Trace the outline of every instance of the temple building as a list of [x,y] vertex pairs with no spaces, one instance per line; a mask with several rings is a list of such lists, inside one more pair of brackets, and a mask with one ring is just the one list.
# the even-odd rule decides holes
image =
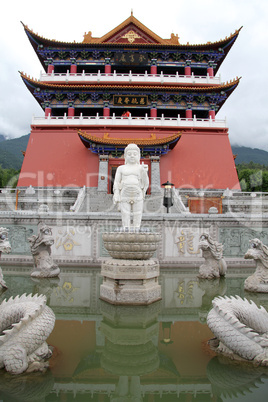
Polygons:
[[223,82],[217,73],[239,34],[239,30],[222,40],[200,44],[180,44],[178,36],[171,33],[170,39],[163,39],[140,22],[131,13],[130,17],[115,28],[101,37],[93,37],[91,32],[86,33],[82,42],[61,42],[41,37],[23,24],[25,32],[44,70],[39,79],[34,79],[21,72],[21,78],[43,110],[41,117],[33,117],[30,137],[17,187],[79,187],[94,188],[103,193],[112,194],[113,178],[117,167],[124,163],[123,150],[128,143],[135,143],[140,147],[142,162],[147,163],[150,182],[149,193],[158,192],[162,184],[168,180],[173,183],[176,189],[203,189],[207,190],[240,189],[239,183],[228,135],[227,121],[217,119],[218,112],[239,83],[238,77],[229,82]]

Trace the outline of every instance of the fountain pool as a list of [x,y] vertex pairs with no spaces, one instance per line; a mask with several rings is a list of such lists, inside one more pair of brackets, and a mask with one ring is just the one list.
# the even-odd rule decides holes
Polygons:
[[255,270],[247,267],[228,268],[226,277],[215,280],[198,280],[198,268],[161,268],[159,280],[162,290],[162,300],[147,306],[115,306],[100,300],[101,269],[93,267],[63,267],[59,278],[39,279],[30,277],[31,267],[2,267],[3,273],[8,289],[0,295],[0,300],[25,293],[43,294],[47,295],[47,303],[56,315],[56,323],[54,329],[47,342],[54,347],[53,355],[50,361],[50,369],[45,373],[32,373],[15,376],[0,370],[0,401],[87,401],[116,402],[223,401],[266,401],[268,390],[268,368],[254,368],[249,364],[237,364],[216,355],[208,348],[207,341],[214,336],[207,326],[206,319],[213,297],[220,295],[237,295],[251,299],[258,305],[262,305],[268,310],[268,294],[251,294],[244,291],[244,280]]

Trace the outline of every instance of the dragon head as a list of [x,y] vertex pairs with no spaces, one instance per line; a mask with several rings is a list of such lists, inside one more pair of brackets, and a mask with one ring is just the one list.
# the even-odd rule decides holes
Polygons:
[[200,235],[199,242],[199,249],[201,249],[203,251],[210,251],[214,258],[217,259],[221,259],[223,254],[223,245],[212,239],[207,233],[204,233]]
[[37,253],[40,246],[52,246],[54,243],[54,239],[52,235],[52,231],[50,227],[49,227],[45,224],[41,222],[41,223],[38,224],[38,235],[34,235],[29,238],[28,239],[30,243],[31,251],[34,255],[35,254]]
[[268,247],[262,243],[262,241],[257,238],[250,240],[250,246],[246,253],[245,254],[244,259],[249,259],[260,260],[267,269],[268,267]]

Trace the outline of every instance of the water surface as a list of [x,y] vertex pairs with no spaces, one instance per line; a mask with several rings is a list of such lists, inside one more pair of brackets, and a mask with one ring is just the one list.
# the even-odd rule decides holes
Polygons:
[[114,306],[99,300],[99,290],[102,279],[99,268],[62,268],[60,278],[37,280],[30,277],[31,267],[2,267],[8,288],[0,297],[0,301],[11,296],[26,294],[46,294],[47,303],[53,310],[56,316],[56,324],[47,342],[55,348],[50,363],[50,369],[45,373],[35,373],[12,376],[0,369],[0,401],[87,401],[114,402],[225,401],[267,401],[268,387],[268,368],[254,368],[247,364],[237,364],[225,358],[217,356],[208,348],[207,341],[214,336],[206,325],[206,317],[211,307],[211,301],[215,296],[238,295],[252,300],[268,309],[268,295],[244,293],[243,285],[245,278],[252,273],[252,269],[239,267],[228,270],[226,278],[213,281],[197,280],[197,268],[169,268],[161,270],[160,283],[162,287],[162,300],[147,306]]

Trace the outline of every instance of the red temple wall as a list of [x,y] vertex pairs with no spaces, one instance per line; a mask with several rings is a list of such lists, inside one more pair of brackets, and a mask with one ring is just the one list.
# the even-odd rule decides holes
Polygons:
[[31,133],[23,163],[18,183],[19,187],[24,187],[31,185],[35,187],[60,186],[72,187],[75,186],[82,187],[85,185],[88,187],[97,187],[98,183],[98,176],[99,160],[98,156],[86,149],[79,138],[76,130],[70,129],[58,130],[60,129],[42,130],[34,128]]
[[181,138],[173,150],[161,157],[160,168],[161,184],[168,180],[174,184],[176,188],[192,188],[215,189],[223,189],[227,188],[234,189],[240,189],[239,181],[229,140],[228,133],[223,131],[219,133],[211,132],[193,132],[189,131],[183,133]]
[[[66,187],[78,186],[98,187],[98,180],[99,158],[83,145],[75,129],[62,128],[47,129],[33,128],[30,137],[19,179],[18,187],[27,187],[31,185],[35,187],[61,186]],[[210,131],[189,131],[182,132],[182,137],[174,148],[168,154],[161,157],[160,166],[161,184],[168,180],[174,184],[176,188],[192,188],[215,189],[240,189],[239,183],[228,135],[225,129],[217,133]],[[146,135],[140,131],[129,133],[125,130],[124,135],[140,138]],[[122,132],[114,130],[113,135],[118,138],[122,136]],[[156,137],[172,134],[166,132],[161,134],[156,131]],[[91,130],[93,134],[103,136],[102,132],[95,133]]]

